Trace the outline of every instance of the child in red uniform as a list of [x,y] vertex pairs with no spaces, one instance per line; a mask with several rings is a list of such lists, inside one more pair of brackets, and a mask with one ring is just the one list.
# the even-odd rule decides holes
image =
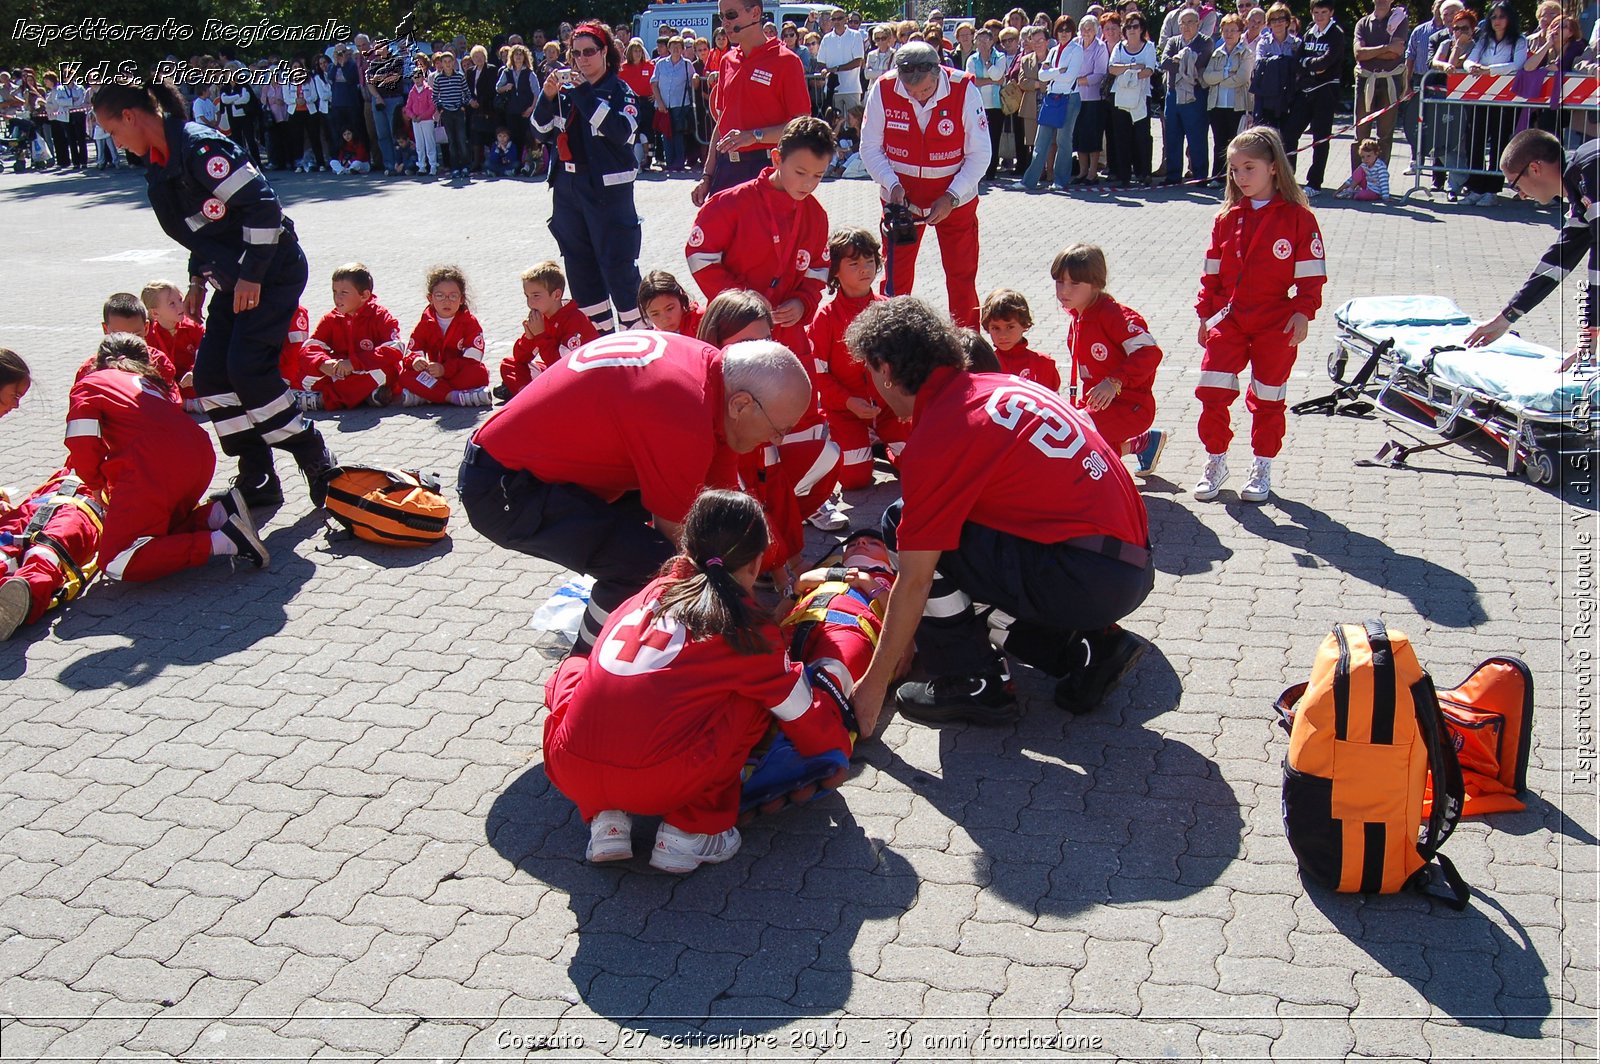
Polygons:
[[401,371],[404,406],[440,403],[470,407],[492,405],[488,371],[484,362],[486,345],[481,325],[468,308],[466,279],[460,270],[451,266],[438,266],[427,272],[428,305],[413,331]]
[[980,309],[980,323],[990,340],[1004,372],[1025,379],[1034,381],[1051,390],[1059,393],[1061,386],[1059,369],[1053,358],[1029,348],[1025,332],[1034,324],[1026,298],[1018,291],[1001,288],[989,293]]
[[654,330],[689,336],[697,336],[703,310],[699,304],[692,302],[687,292],[675,276],[666,271],[656,270],[646,273],[642,279],[638,297],[638,306],[645,319]]
[[572,301],[564,298],[566,280],[560,264],[547,260],[529,268],[520,276],[529,313],[523,324],[522,333],[514,343],[512,355],[500,363],[501,384],[494,391],[496,399],[508,400],[556,361],[599,335],[592,322]]
[[[103,515],[102,500],[67,469],[60,469],[27,496],[13,501],[0,489],[0,642],[10,638],[23,623],[36,623],[51,606],[76,598],[93,574]],[[16,409],[31,386],[31,373],[25,361],[14,352],[0,347],[0,418]]]
[[[825,174],[834,151],[833,131],[819,119],[801,116],[788,123],[772,156],[773,164],[758,177],[711,196],[698,213],[686,246],[686,256],[697,283],[709,299],[732,287],[761,293],[773,307],[774,338],[806,362],[809,350],[805,330],[820,301],[829,272],[827,258],[828,225],[825,210],[812,194]],[[836,531],[849,523],[829,502],[838,482],[839,448],[827,436],[826,422],[819,407],[797,422],[780,449],[783,475],[790,480],[804,515],[817,514],[817,527]]]
[[99,553],[100,566],[112,580],[147,581],[202,564],[212,556],[239,556],[260,569],[270,561],[267,549],[258,537],[238,488],[214,501],[201,502],[216,467],[210,435],[191,420],[165,391],[158,373],[149,365],[146,345],[137,334],[115,333],[103,340],[95,358],[96,369],[72,386],[65,434],[71,466],[87,487],[106,498],[107,512]]
[[298,392],[302,409],[349,410],[363,405],[384,406],[390,402],[399,377],[403,347],[398,320],[374,298],[374,280],[369,270],[360,262],[350,262],[334,270],[331,280],[332,310],[323,316],[284,379]]
[[185,313],[185,293],[174,281],[158,280],[146,284],[140,292],[141,301],[151,317],[144,337],[150,349],[163,352],[171,359],[185,410],[192,413],[203,412],[192,385],[192,373],[196,354],[204,335],[203,326]]
[[1152,472],[1165,445],[1165,433],[1151,427],[1156,412],[1152,386],[1162,353],[1142,316],[1107,293],[1108,271],[1103,250],[1096,246],[1078,244],[1068,247],[1056,256],[1051,266],[1058,302],[1070,315],[1069,347],[1078,390],[1076,405],[1088,411],[1102,437],[1122,455],[1135,454],[1140,476]]
[[591,861],[623,860],[632,857],[631,815],[662,816],[650,862],[656,869],[678,873],[730,859],[739,849],[740,774],[750,752],[775,719],[802,757],[852,749],[841,706],[823,684],[814,688],[805,668],[788,660],[784,636],[750,598],[769,536],[758,502],[741,492],[705,491],[684,519],[683,550],[664,574],[611,614],[590,657],[568,657],[546,686],[549,714],[544,727],[545,768],[553,784],[573,801],[592,830],[586,856]]
[[818,311],[807,330],[813,376],[832,438],[841,449],[840,485],[847,490],[871,487],[873,480],[872,436],[885,444],[892,461],[903,447],[910,426],[885,409],[862,364],[851,355],[844,341],[846,330],[865,307],[884,298],[873,289],[881,264],[881,249],[877,238],[865,228],[836,229],[829,239],[829,287],[834,294]]
[[1311,319],[1319,309],[1326,276],[1324,246],[1317,223],[1287,159],[1277,131],[1261,125],[1236,136],[1229,146],[1229,174],[1223,206],[1215,220],[1196,305],[1200,322],[1198,338],[1204,349],[1196,395],[1203,403],[1197,431],[1208,455],[1205,468],[1192,493],[1197,500],[1215,499],[1229,474],[1225,455],[1232,437],[1229,407],[1239,391],[1239,372],[1250,366],[1251,378],[1246,406],[1253,416],[1251,440],[1254,457],[1251,474],[1238,496],[1245,502],[1264,502],[1271,493],[1271,462],[1282,448],[1288,378]]
[[[130,333],[143,337],[149,328],[149,314],[140,299],[131,293],[114,293],[104,303],[102,313],[102,334],[108,336],[115,333]],[[176,368],[166,353],[159,349],[152,349],[147,346],[148,361],[168,387],[174,402],[180,402],[180,395]],[[92,355],[80,365],[74,376],[75,383],[96,370],[96,356]]]
[[[770,534],[769,550],[763,560],[762,571],[771,574],[775,586],[781,590],[790,586],[805,547],[803,515],[799,511],[799,502],[781,472],[779,448],[766,444],[738,457],[739,484],[762,504]],[[755,292],[733,289],[722,293],[710,301],[701,322],[698,338],[722,349],[742,341],[770,339],[772,334],[772,311],[764,298]]]

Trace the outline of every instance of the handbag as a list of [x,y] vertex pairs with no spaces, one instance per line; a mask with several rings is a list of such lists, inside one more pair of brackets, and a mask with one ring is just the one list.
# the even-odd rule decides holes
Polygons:
[[1020,112],[1026,93],[1018,81],[1007,81],[1000,87],[1001,111],[1008,116]]
[[1041,99],[1037,123],[1041,126],[1056,129],[1064,127],[1066,118],[1069,93],[1044,93]]

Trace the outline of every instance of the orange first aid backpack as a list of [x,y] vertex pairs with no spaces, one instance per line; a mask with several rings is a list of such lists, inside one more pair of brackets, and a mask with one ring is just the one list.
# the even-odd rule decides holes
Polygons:
[[326,507],[330,517],[359,538],[372,542],[394,546],[426,546],[444,539],[451,509],[441,494],[438,478],[421,472],[353,465],[333,469],[328,476]]
[[[1394,893],[1410,889],[1442,897],[1455,909],[1465,908],[1471,891],[1439,848],[1451,834],[1462,812],[1464,793],[1461,767],[1429,675],[1421,667],[1407,636],[1371,619],[1363,624],[1339,624],[1320,646],[1309,682],[1286,690],[1276,704],[1291,738],[1283,769],[1282,804],[1286,835],[1306,878],[1340,892]],[[1445,800],[1425,803],[1430,781]]]

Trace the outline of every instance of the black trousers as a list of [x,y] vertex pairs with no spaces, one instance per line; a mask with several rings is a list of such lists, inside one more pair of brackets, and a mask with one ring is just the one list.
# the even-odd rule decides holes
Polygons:
[[1126,184],[1135,178],[1144,180],[1150,177],[1153,151],[1150,114],[1135,123],[1129,111],[1113,107],[1110,114],[1109,143],[1111,147],[1109,154],[1111,170],[1118,183]]
[[1213,142],[1212,178],[1224,177],[1226,173],[1226,157],[1228,145],[1238,133],[1243,111],[1227,108],[1214,108],[1207,111],[1207,116]]
[[322,453],[323,442],[316,428],[302,418],[279,372],[279,355],[306,286],[308,264],[296,240],[281,238],[276,255],[262,286],[257,307],[235,314],[232,289],[219,289],[212,295],[205,317],[205,334],[196,355],[193,378],[197,398],[213,424],[223,453],[238,458],[242,477],[272,472],[271,447],[287,450],[302,467]]
[[667,537],[647,523],[651,517],[635,492],[609,503],[579,486],[543,482],[528,472],[508,469],[475,444],[469,443],[459,472],[458,492],[470,524],[490,541],[508,549],[556,563],[572,571],[592,576],[595,581],[578,648],[585,653],[609,614],[653,579],[676,550]]
[[[963,526],[959,547],[941,554],[930,599],[916,634],[919,658],[936,664],[941,674],[972,675],[996,671],[999,660],[995,641],[1011,656],[1053,676],[1066,674],[1068,641],[1074,633],[1105,630],[1137,608],[1151,592],[1154,579],[1153,563],[1139,568],[1108,556],[1068,544],[1044,544],[969,522]],[[896,548],[903,499],[886,509],[881,530],[892,550]]]
[[1324,182],[1326,166],[1331,144],[1327,139],[1332,133],[1340,86],[1331,84],[1300,93],[1290,114],[1289,128],[1282,130],[1291,168],[1297,165],[1296,147],[1308,128],[1314,140],[1322,142],[1312,149],[1312,160],[1305,182],[1310,187],[1321,188]]

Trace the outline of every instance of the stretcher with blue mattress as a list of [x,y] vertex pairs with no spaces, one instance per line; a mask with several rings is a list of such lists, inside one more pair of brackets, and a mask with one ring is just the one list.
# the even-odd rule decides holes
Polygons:
[[[1429,450],[1482,432],[1505,448],[1507,475],[1523,471],[1534,484],[1554,481],[1558,463],[1569,456],[1594,451],[1597,378],[1594,364],[1580,363],[1564,373],[1560,368],[1567,355],[1509,333],[1487,347],[1468,349],[1463,343],[1475,326],[1467,314],[1446,297],[1420,295],[1362,298],[1349,301],[1336,311],[1337,346],[1327,361],[1330,378],[1345,386],[1330,396],[1298,405],[1297,412],[1345,412],[1372,409],[1361,397],[1371,393],[1376,404],[1439,432],[1445,440],[1425,447]],[[1391,441],[1370,464],[1400,465],[1415,450]],[[1346,384],[1346,370],[1359,367]]]

